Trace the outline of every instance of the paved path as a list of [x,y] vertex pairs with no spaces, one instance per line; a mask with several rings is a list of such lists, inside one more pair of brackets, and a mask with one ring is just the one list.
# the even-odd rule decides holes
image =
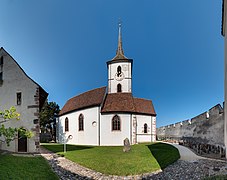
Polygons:
[[[180,160],[189,161],[191,162],[196,161],[200,159],[207,159],[207,158],[196,155],[196,154],[186,147],[182,146],[178,144],[170,144],[172,145],[177,148],[180,154]],[[167,143],[169,144],[171,143]]]
[[154,173],[149,173],[141,175],[135,176],[126,176],[128,177],[118,176],[106,175],[81,166],[80,165],[69,160],[63,157],[60,157],[54,153],[47,150],[42,147],[40,152],[42,156],[46,159],[52,168],[54,172],[58,175],[60,179],[64,180],[68,179],[73,180],[73,179],[78,180],[89,180],[93,179],[108,180],[132,180],[130,179],[139,180],[150,180],[148,179],[157,180],[170,180],[168,179],[177,180],[194,180],[203,179],[204,177],[222,174],[227,174],[227,166],[226,162],[208,159],[196,155],[191,151],[187,148],[176,144],[171,144],[179,149],[180,155],[181,155],[181,159],[169,166],[163,170],[160,170]]

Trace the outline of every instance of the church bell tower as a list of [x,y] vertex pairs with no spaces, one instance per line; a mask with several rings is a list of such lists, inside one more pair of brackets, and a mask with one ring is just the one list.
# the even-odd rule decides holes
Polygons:
[[107,62],[108,72],[108,94],[113,93],[131,93],[132,91],[132,65],[133,61],[132,59],[128,59],[124,54],[122,46],[122,38],[121,33],[122,25],[120,22],[118,25],[119,34],[118,35],[118,47],[116,52],[116,56],[111,60]]

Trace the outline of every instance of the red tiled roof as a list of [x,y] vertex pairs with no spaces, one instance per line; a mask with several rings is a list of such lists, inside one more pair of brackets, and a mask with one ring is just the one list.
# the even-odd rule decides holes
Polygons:
[[134,113],[151,115],[156,116],[156,114],[151,100],[142,99],[138,98],[133,98],[132,94],[130,93],[112,93],[114,94],[109,94],[107,95],[101,111],[102,113],[119,112],[125,112]]
[[113,112],[135,112],[135,109],[133,101],[133,97],[131,93],[114,93],[112,94],[107,94],[105,101],[102,108],[102,113]]
[[106,91],[106,87],[102,87],[100,88],[94,89],[81,94],[70,99],[69,99],[60,112],[59,115],[62,115],[76,110],[85,108],[95,106],[100,106],[103,101]]
[[134,103],[136,111],[136,113],[145,114],[152,115],[156,116],[156,112],[155,112],[153,104],[151,100],[149,100],[138,98],[134,98]]
[[105,99],[104,99],[106,92],[106,87],[102,87],[100,88],[94,89],[81,94],[70,99],[69,99],[60,112],[59,115],[63,115],[70,112],[77,110],[94,106],[99,106],[103,103],[101,111],[101,113],[117,113],[122,112],[126,113],[143,114],[156,116],[156,114],[151,100],[142,99],[138,98],[133,98],[132,93],[117,93],[107,94]]

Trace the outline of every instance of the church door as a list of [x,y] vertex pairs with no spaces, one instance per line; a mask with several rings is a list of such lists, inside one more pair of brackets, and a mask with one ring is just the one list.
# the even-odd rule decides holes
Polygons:
[[19,134],[21,133],[18,133],[18,152],[27,152],[27,137],[24,137]]

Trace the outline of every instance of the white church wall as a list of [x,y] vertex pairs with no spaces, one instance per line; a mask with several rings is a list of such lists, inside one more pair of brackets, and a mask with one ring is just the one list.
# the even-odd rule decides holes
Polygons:
[[[38,87],[32,80],[27,77],[21,69],[11,57],[6,53],[2,50],[0,53],[0,57],[3,56],[3,64],[1,70],[3,73],[3,82],[0,86],[0,110],[8,109],[13,105],[16,109],[18,113],[20,113],[20,121],[13,120],[3,124],[7,127],[23,127],[28,130],[33,131],[34,135],[33,137],[27,140],[27,152],[38,152],[38,148],[36,148],[35,141],[39,141],[39,133],[34,130],[37,125],[33,123],[33,119],[38,119],[38,114],[39,108],[35,101],[34,95],[36,95],[36,91]],[[18,150],[18,141],[16,140],[12,142],[9,147],[2,143],[2,149],[10,151],[17,152]],[[21,105],[17,105],[17,92],[21,92],[22,97],[21,98],[22,102]]]
[[124,79],[121,81],[113,81],[112,79],[111,86],[111,93],[117,93],[117,85],[120,84],[121,84],[122,88],[122,92],[129,93],[132,91],[131,86],[131,80],[129,79]]
[[[107,91],[110,93],[117,93],[117,85],[120,83],[122,86],[122,92],[129,92],[133,91],[131,89],[131,63],[127,62],[123,62],[121,63],[117,63],[109,64],[109,69],[108,73],[109,81],[109,88],[111,88]],[[120,81],[117,81],[115,78],[117,71],[117,69],[120,64],[122,71],[124,75],[124,79]]]
[[131,122],[132,124],[131,115],[129,114],[116,114],[120,117],[121,123],[121,130],[119,131],[112,131],[112,119],[115,114],[110,114],[106,115],[102,115],[101,117],[100,124],[100,130],[101,134],[100,145],[103,146],[111,146],[109,145],[118,146],[122,146],[123,144],[124,139],[127,138],[130,140],[130,144],[131,142]]
[[[59,125],[58,129],[59,133],[59,141],[60,143],[64,143],[64,135],[66,138],[72,135],[72,139],[68,139],[67,142],[68,144],[87,145],[97,145],[99,144],[98,139],[98,133],[99,119],[98,121],[99,113],[99,107],[91,107],[93,108],[89,108],[81,110],[76,111],[59,117]],[[84,118],[84,129],[83,131],[79,131],[79,124],[78,119],[80,114],[83,114]],[[69,123],[69,131],[65,132],[65,119],[67,116]]]
[[[152,116],[146,115],[136,115],[137,123],[137,141],[138,143],[147,142],[153,142],[154,140],[152,136],[153,132],[152,131]],[[147,124],[147,133],[144,132],[144,124]]]
[[156,140],[156,117],[152,117],[152,125],[151,130],[152,138],[152,142],[155,142]]

